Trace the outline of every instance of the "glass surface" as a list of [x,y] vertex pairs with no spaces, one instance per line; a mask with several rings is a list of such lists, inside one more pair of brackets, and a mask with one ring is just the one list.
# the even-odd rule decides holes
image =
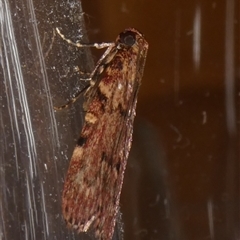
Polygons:
[[239,1],[136,1],[82,0],[82,8],[79,1],[50,1],[17,0],[13,1],[1,1],[0,10],[1,47],[0,56],[0,211],[0,239],[91,239],[83,234],[78,235],[67,229],[61,214],[61,196],[64,179],[73,149],[81,128],[84,116],[81,99],[68,109],[54,112],[53,107],[62,105],[86,84],[82,79],[91,71],[102,52],[98,50],[93,50],[93,60],[89,49],[76,49],[65,42],[53,31],[58,26],[64,35],[74,41],[108,42],[115,40],[120,31],[128,27],[135,27],[144,34],[149,43],[149,50],[137,108],[137,114],[134,127],[133,145],[128,162],[121,199],[121,208],[124,232],[124,239],[199,240],[236,240],[240,238],[239,229],[240,210],[239,205],[239,68]]

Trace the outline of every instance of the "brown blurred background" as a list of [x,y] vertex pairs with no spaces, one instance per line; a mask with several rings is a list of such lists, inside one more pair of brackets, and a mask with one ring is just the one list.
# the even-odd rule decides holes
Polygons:
[[82,1],[88,34],[90,41],[110,41],[116,38],[119,32],[128,27],[134,27],[143,32],[149,43],[149,51],[137,108],[137,114],[132,151],[128,166],[122,197],[122,207],[126,239],[187,239],[192,240],[215,239],[239,239],[239,133],[238,129],[239,115],[239,1],[117,1]]

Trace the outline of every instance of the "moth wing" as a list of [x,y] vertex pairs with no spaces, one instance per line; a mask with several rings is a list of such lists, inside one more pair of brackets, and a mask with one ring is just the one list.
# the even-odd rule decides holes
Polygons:
[[63,195],[63,214],[69,225],[81,232],[87,231],[90,226],[95,232],[95,236],[101,236],[101,239],[110,239],[110,236],[113,234],[116,216],[118,212],[120,195],[128,154],[131,146],[133,121],[135,113],[134,98],[128,102],[127,112],[116,111],[103,113],[103,115],[98,119],[98,123],[90,126],[87,123],[83,128],[82,134],[86,130],[89,136],[84,145],[75,147],[68,172]]
[[[103,151],[102,152],[101,161],[99,161],[99,169],[101,169],[99,173],[99,194],[97,194],[97,202],[99,205],[97,206],[98,212],[97,219],[94,225],[95,230],[97,235],[102,236],[102,239],[111,239],[114,229],[116,217],[118,213],[119,209],[119,203],[121,190],[123,182],[124,174],[131,145],[132,141],[133,121],[135,113],[133,109],[131,104],[128,109],[131,115],[125,115],[124,117],[120,114],[113,114],[116,116],[110,116],[113,121],[117,121],[120,123],[114,128],[115,136],[109,135],[111,134],[106,134],[105,139],[112,139],[114,142],[111,148],[112,153],[109,150],[108,142],[105,142],[102,146]],[[105,153],[104,148],[106,151]]]

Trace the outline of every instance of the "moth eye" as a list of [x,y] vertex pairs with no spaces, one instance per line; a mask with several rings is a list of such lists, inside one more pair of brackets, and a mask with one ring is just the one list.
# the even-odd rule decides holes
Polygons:
[[122,32],[120,35],[120,42],[130,47],[134,44],[135,44],[136,40],[136,34],[134,32],[130,31],[125,31],[127,32]]

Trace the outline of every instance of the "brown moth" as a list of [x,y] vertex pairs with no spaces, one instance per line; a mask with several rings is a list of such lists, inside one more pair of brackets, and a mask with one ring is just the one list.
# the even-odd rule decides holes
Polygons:
[[[91,85],[87,90],[85,94],[86,100],[84,104],[84,108],[86,112],[84,125],[71,159],[64,186],[62,198],[62,208],[63,214],[68,226],[75,229],[79,232],[94,231],[96,239],[111,240],[113,235],[116,219],[119,209],[119,204],[120,196],[127,160],[132,142],[133,123],[135,115],[137,96],[141,82],[148,48],[148,44],[142,34],[133,28],[129,28],[119,34],[115,42],[111,43],[93,44],[96,48],[108,47],[106,51],[100,59],[91,75]],[[83,47],[88,46],[76,43],[75,46]],[[61,33],[57,30],[60,35],[67,41],[72,44],[70,40],[65,39]]]

